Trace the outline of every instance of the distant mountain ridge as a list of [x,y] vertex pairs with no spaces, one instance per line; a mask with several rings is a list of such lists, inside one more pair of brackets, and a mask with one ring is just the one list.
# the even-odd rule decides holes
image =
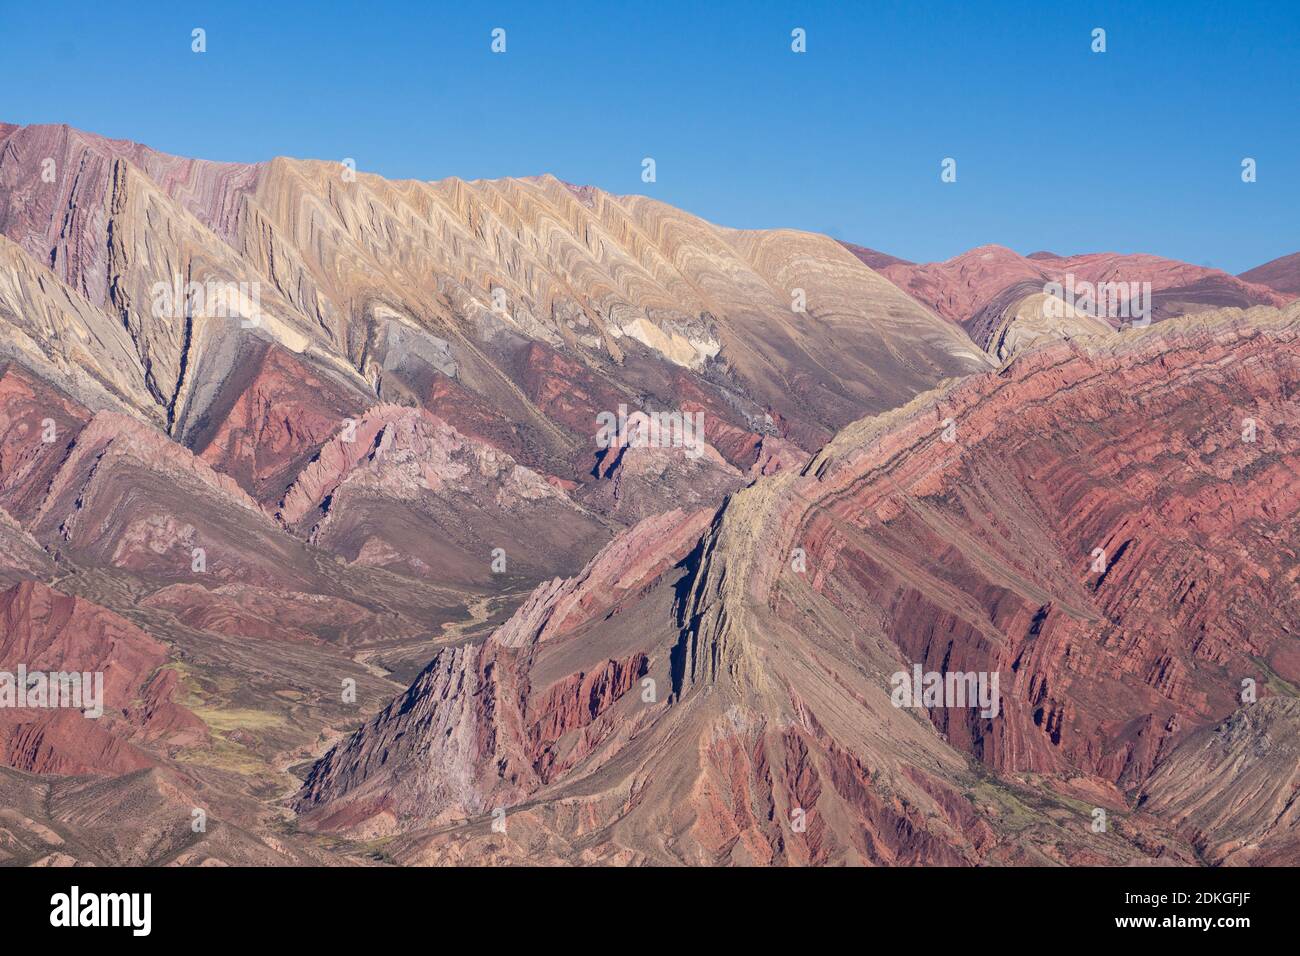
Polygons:
[[1069,273],[1082,282],[1149,282],[1157,297],[1158,318],[1230,306],[1244,308],[1257,304],[1283,306],[1294,298],[1265,284],[1205,267],[1147,254],[1093,253],[1066,257],[1040,251],[1024,257],[1002,246],[986,245],[968,251],[943,262],[915,264],[846,243],[846,248],[946,319],[965,325],[1012,285],[1022,281],[1059,282]]
[[1238,278],[1251,283],[1267,286],[1290,297],[1300,297],[1300,251],[1278,258],[1240,274]]

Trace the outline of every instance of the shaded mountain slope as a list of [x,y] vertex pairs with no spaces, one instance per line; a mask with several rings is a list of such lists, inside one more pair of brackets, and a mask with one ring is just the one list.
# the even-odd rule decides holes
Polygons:
[[[733,496],[697,539],[656,545],[648,522],[609,545],[668,567],[656,577],[633,577],[555,630],[558,603],[589,586],[604,566],[622,580],[607,548],[579,578],[545,585],[481,646],[444,651],[401,698],[317,764],[296,804],[314,827],[394,836],[385,851],[403,861],[774,862],[1192,862],[1209,837],[1180,813],[1157,812],[1156,786],[1176,805],[1198,762],[1174,758],[1193,735],[1255,705],[1239,701],[1242,677],[1275,675],[1262,694],[1286,693],[1298,677],[1294,627],[1300,607],[1297,390],[1300,386],[1300,313],[1260,309],[1186,318],[1093,345],[1056,344],[845,430],[804,469],[762,479]],[[891,706],[891,673],[925,670],[1000,674],[997,715],[964,706],[914,710]],[[1251,824],[1227,808],[1212,829],[1256,828],[1264,860],[1287,858],[1288,830]],[[1254,748],[1247,776],[1286,774],[1286,752]],[[1107,808],[1116,824],[1103,835],[1091,832],[1092,807]],[[1237,775],[1220,775],[1204,786],[1234,787]],[[1254,441],[1243,438],[1243,418],[1257,422]]]
[[1300,253],[1294,253],[1276,259],[1241,274],[1237,277],[1246,282],[1266,286],[1281,293],[1289,299],[1300,296]]

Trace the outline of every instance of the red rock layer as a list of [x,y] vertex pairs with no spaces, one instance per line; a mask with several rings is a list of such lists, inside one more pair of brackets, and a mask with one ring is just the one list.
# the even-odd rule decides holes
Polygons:
[[481,647],[459,646],[442,651],[403,695],[317,763],[296,800],[301,812],[310,812],[317,826],[361,832],[385,831],[419,820],[436,822],[481,812],[531,792],[621,731],[610,712],[646,671],[648,659],[641,651],[605,657],[600,648],[563,641],[599,615],[609,619],[684,555],[712,515],[705,511],[689,515],[675,511],[646,520],[609,543],[575,579],[551,581],[538,587],[516,614]]
[[217,470],[236,479],[244,490],[263,503],[277,502],[292,479],[338,430],[342,421],[359,415],[366,405],[360,396],[347,390],[283,348],[265,343],[258,343],[222,390],[222,398],[205,411],[213,426],[187,435],[187,442],[197,456]]
[[[580,841],[598,861],[955,863],[1190,861],[1173,830],[1208,848],[1230,831],[1259,834],[1269,860],[1286,855],[1294,824],[1280,803],[1270,819],[1243,820],[1237,799],[1225,791],[1215,815],[1149,815],[1141,808],[1202,803],[1192,789],[1199,758],[1179,757],[1197,733],[1240,711],[1242,677],[1284,688],[1300,680],[1289,648],[1300,611],[1300,417],[1300,312],[1255,311],[1177,320],[1102,346],[1052,345],[846,430],[800,473],[785,471],[737,493],[714,520],[658,550],[631,593],[611,592],[603,564],[631,545],[617,538],[578,579],[543,585],[481,649],[446,650],[406,695],[317,765],[297,801],[311,826],[390,834],[419,822],[473,821],[509,805],[522,836],[497,839],[470,826],[454,851],[448,836],[415,837],[399,850],[407,860],[506,859],[523,844],[570,860]],[[997,715],[969,707],[908,709],[891,706],[893,671],[997,672]],[[1120,834],[1093,839],[1078,794],[1125,818]],[[1287,771],[1271,752],[1254,751],[1255,771],[1285,790]],[[1031,810],[1007,788],[1023,773],[1041,774]],[[648,698],[637,693],[636,674],[659,686]],[[1006,817],[1009,807],[1035,821],[1028,830]],[[1106,551],[1105,569],[1091,571],[1093,548]],[[1243,420],[1255,421],[1254,441],[1243,439]],[[988,769],[972,777],[968,758]],[[648,539],[654,520],[633,533]]]
[[90,412],[40,381],[18,366],[9,365],[0,370],[0,507],[20,519],[30,518],[39,506],[42,497],[71,444],[92,417]]
[[119,774],[153,765],[156,759],[130,742],[135,739],[182,734],[191,739],[207,735],[201,722],[171,700],[178,687],[160,669],[168,659],[166,647],[114,613],[84,599],[65,595],[36,582],[23,582],[0,595],[0,669],[13,675],[21,664],[29,672],[71,672],[102,673],[102,716],[94,718],[66,708],[0,708],[0,750],[6,765],[36,773],[67,774]]

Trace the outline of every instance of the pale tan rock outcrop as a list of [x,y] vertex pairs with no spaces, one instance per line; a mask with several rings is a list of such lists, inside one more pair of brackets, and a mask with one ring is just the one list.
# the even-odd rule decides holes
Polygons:
[[992,356],[1000,361],[1006,361],[1021,352],[1053,341],[1074,339],[1083,336],[1107,336],[1115,332],[1109,323],[1086,312],[1079,311],[1067,303],[1049,294],[1035,293],[1020,300],[1004,313],[1000,323],[991,329],[987,349]]

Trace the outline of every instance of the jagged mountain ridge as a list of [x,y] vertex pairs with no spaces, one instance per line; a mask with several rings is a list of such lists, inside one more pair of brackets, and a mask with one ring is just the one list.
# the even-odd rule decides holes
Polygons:
[[[669,404],[688,381],[720,425],[785,436],[811,452],[841,425],[985,363],[978,349],[824,237],[788,231],[746,232],[719,228],[649,199],[573,189],[553,177],[495,181],[392,182],[331,163],[279,159],[252,166],[184,160],[62,127],[12,127],[0,143],[0,231],[96,307],[108,312],[130,331],[152,401],[164,410],[171,431],[188,444],[219,400],[217,385],[232,376],[245,337],[268,338],[355,394],[429,405],[457,426],[477,403],[523,432],[519,447],[529,465],[575,458],[602,399]],[[262,325],[251,330],[199,315],[158,319],[149,314],[154,283],[172,284],[178,274],[186,281],[260,282]],[[45,157],[78,174],[43,185],[39,174]],[[550,394],[542,383],[560,372],[574,385],[564,397]],[[808,300],[806,313],[791,311],[795,288]]]
[[[1295,315],[1267,308],[1164,323],[1144,333],[1047,321],[1029,293],[1009,297],[984,343],[876,273],[914,265],[801,232],[725,230],[645,197],[618,197],[551,178],[397,183],[327,162],[203,163],[59,127],[0,127],[0,570],[16,634],[41,634],[38,608],[74,602],[78,613],[150,640],[147,667],[127,645],[103,662],[132,676],[113,687],[112,718],[87,736],[77,722],[24,712],[4,728],[13,861],[400,862],[938,863],[1284,861],[1295,851],[1286,810],[1238,813],[1240,779],[1202,790],[1202,768],[1253,760],[1274,797],[1290,779],[1257,745],[1293,720],[1285,701],[1298,676],[1288,629],[1294,617]],[[911,663],[1009,670],[1001,722],[892,708],[885,676]],[[595,416],[626,406],[703,414],[700,451],[595,445]],[[259,286],[257,321],[183,306],[157,315],[153,289],[176,278]],[[97,833],[113,803],[152,808],[178,832],[127,827],[120,841]],[[1234,677],[1259,674],[1268,713],[1234,709]],[[1122,818],[1111,836],[1091,837],[1082,800]],[[213,837],[187,836],[187,807],[212,804]],[[1078,574],[1094,541],[1115,559],[1100,580]],[[1233,443],[1227,417],[1256,419],[1259,443]],[[793,547],[806,550],[807,573],[787,572]],[[509,812],[508,834],[491,829],[494,809]],[[959,441],[935,439],[950,419]]]
[[[180,801],[214,805],[218,839],[185,836],[130,848],[29,812],[15,823],[13,859],[184,862],[329,858],[311,841],[276,832],[285,810],[266,797],[298,788],[288,768],[382,705],[443,646],[482,640],[542,577],[576,570],[623,526],[690,500],[708,509],[754,476],[796,466],[842,423],[988,362],[964,338],[820,236],[725,231],[652,201],[572,188],[550,177],[493,182],[391,183],[365,173],[345,178],[339,164],[286,160],[249,165],[193,161],[63,127],[3,127],[0,131],[0,526],[6,546],[0,574],[6,586],[35,581],[148,634],[162,649],[151,672],[111,686],[110,718],[86,738],[78,721],[20,710],[6,730],[6,759],[22,773],[87,773],[122,781],[121,798],[156,807],[155,785]],[[680,463],[662,449],[595,445],[596,416],[626,407],[701,416],[698,455]],[[239,299],[199,302],[188,284],[239,288]],[[810,313],[792,312],[791,281],[804,284]],[[19,803],[45,788],[10,780]],[[356,682],[355,701],[339,700],[339,677]]]
[[[1283,700],[1258,705],[1294,732],[1295,633],[1300,515],[1294,394],[1300,386],[1300,308],[1176,319],[1112,343],[1052,345],[845,430],[806,467],[757,482],[732,498],[696,539],[656,546],[652,523],[625,533],[577,579],[545,585],[477,651],[444,651],[395,705],[318,762],[297,802],[312,827],[394,836],[390,852],[408,862],[541,859],[602,862],[1191,862],[1208,847],[1275,863],[1295,854],[1295,822],[1284,797],[1257,813],[1233,798],[1231,788],[1260,775],[1285,787],[1287,751],[1244,746],[1208,780],[1190,750],[1217,723],[1253,720],[1238,697],[1242,675],[1273,675]],[[1001,720],[940,708],[924,716],[890,707],[888,673],[914,662],[926,669],[1002,672]],[[623,598],[617,564],[586,613],[554,626],[560,601],[576,602],[619,554],[672,565],[650,586],[637,577]],[[1112,813],[1114,836],[1092,840],[1090,806]],[[1255,416],[1268,437],[1244,442],[1240,419]],[[1113,555],[1106,571],[1089,571],[1094,543]],[[655,679],[663,694],[647,702],[637,677]],[[1020,788],[1029,773],[1036,780],[1033,810]],[[514,820],[503,833],[489,827],[494,811]],[[788,563],[797,546],[806,549],[806,573]],[[1183,809],[1215,799],[1217,817]],[[1008,830],[1007,805],[1029,819]],[[1188,402],[1188,395],[1209,393],[1224,401]],[[1202,448],[1194,468],[1182,455]],[[1149,473],[1129,476],[1138,459]]]

